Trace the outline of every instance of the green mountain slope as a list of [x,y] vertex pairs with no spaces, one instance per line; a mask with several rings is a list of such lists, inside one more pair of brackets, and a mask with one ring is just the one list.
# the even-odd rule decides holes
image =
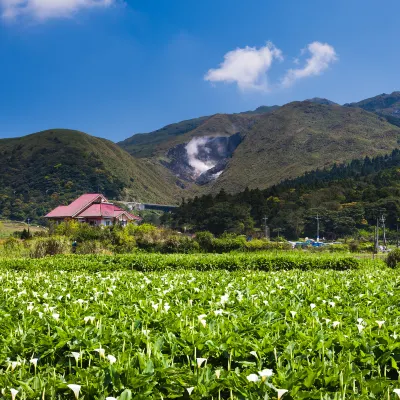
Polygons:
[[250,234],[248,227],[254,225],[261,230],[266,216],[273,237],[282,234],[287,238],[295,240],[299,237],[316,237],[316,214],[320,216],[320,236],[332,239],[348,236],[356,237],[360,235],[372,238],[377,217],[384,215],[386,219],[386,228],[393,230],[388,236],[393,240],[396,234],[400,212],[400,150],[395,149],[390,154],[373,158],[356,159],[347,164],[335,165],[326,169],[313,171],[293,180],[288,180],[264,190],[248,189],[236,194],[219,193],[215,196],[207,195],[195,198],[184,203],[173,213],[170,223],[176,228],[186,227],[194,231],[209,230],[219,235],[225,231]]
[[136,134],[125,140],[117,144],[135,157],[144,158],[152,157],[162,155],[165,151],[178,144],[187,142],[192,138],[197,136],[200,137],[210,135],[230,135],[246,129],[264,114],[270,113],[280,107],[279,106],[261,106],[256,109],[257,110],[234,114],[218,114],[182,121],[178,123],[168,125],[158,130],[148,133]]
[[136,157],[150,157],[154,154],[154,150],[159,144],[170,140],[176,136],[182,135],[195,129],[209,119],[211,117],[202,117],[194,119],[188,120],[168,125],[154,132],[148,133],[137,134],[117,144],[127,151],[132,155]]
[[284,179],[297,177],[310,170],[327,166],[337,162],[343,162],[367,155],[371,156],[388,153],[397,146],[400,138],[400,129],[388,123],[374,114],[370,113],[358,108],[349,108],[333,105],[322,105],[305,101],[287,104],[271,114],[264,115],[247,133],[244,139],[235,152],[227,168],[210,189],[215,192],[223,188],[231,192],[243,190],[247,186],[251,188],[264,188],[277,183]]
[[390,123],[396,125],[400,127],[400,91],[397,91],[390,94],[383,94],[354,103],[345,104],[345,106],[350,107],[358,107],[363,109],[367,111],[374,112],[380,115],[385,117]]
[[101,192],[111,199],[126,198],[154,202],[173,202],[177,191],[169,189],[168,180],[175,179],[159,166],[145,160],[136,160],[118,146],[107,140],[94,137],[78,131],[55,129],[13,139],[0,139],[0,215],[4,218],[23,219],[27,217],[38,219],[56,205],[65,204],[84,192]]
[[[283,106],[261,107],[254,112],[234,114],[219,114],[168,126],[156,132],[134,136],[118,144],[136,157],[146,158],[177,177],[176,186],[183,189],[185,197],[206,193],[215,193],[223,188],[231,193],[237,192],[247,187],[254,188],[265,188],[282,180],[296,177],[312,169],[325,167],[336,162],[345,162],[361,156],[374,156],[387,153],[397,147],[400,136],[400,129],[381,116],[366,111],[357,106],[341,106],[323,98],[315,98],[300,102],[294,102]],[[225,151],[223,157],[216,155],[221,144],[215,137],[233,137],[240,134],[239,144],[235,141],[235,146],[230,145],[230,152]],[[382,101],[388,113],[389,100]],[[193,145],[194,141],[197,158],[193,160]],[[376,105],[369,110],[376,112]],[[192,155],[188,154],[191,145]],[[204,172],[207,167],[210,171]]]

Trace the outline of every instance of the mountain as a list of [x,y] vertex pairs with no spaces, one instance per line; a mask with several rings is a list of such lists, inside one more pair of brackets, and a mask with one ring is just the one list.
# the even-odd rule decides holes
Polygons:
[[354,103],[345,104],[346,107],[358,107],[363,109],[367,111],[373,112],[384,117],[391,123],[395,125],[400,127],[400,91],[397,91],[390,94],[383,94]]
[[[337,105],[325,99],[312,99],[307,101],[290,103],[265,113],[218,114],[197,121],[195,126],[192,130],[188,121],[180,124],[186,128],[177,130],[175,124],[158,131],[133,137],[119,144],[134,156],[145,157],[155,164],[159,164],[176,176],[178,187],[185,189],[188,198],[194,194],[215,193],[222,189],[232,193],[240,191],[247,187],[254,188],[266,188],[285,179],[294,178],[310,170],[329,166],[336,162],[341,163],[362,156],[374,156],[387,153],[397,147],[400,136],[400,129],[379,116],[356,107],[345,107]],[[168,132],[168,135],[160,136],[160,131]]]
[[315,97],[310,99],[304,100],[306,101],[319,104],[328,105],[336,105],[338,104],[330,100],[323,98]]
[[252,111],[248,111],[240,114],[260,114],[269,113],[279,108],[281,106],[275,105],[273,106],[261,106],[256,109]]
[[[272,236],[283,234],[286,238],[296,240],[300,237],[316,237],[316,216],[319,215],[320,236],[330,239],[347,236],[368,238],[372,240],[377,217],[386,216],[387,237],[393,240],[397,238],[398,218],[400,214],[400,184],[399,180],[400,162],[400,149],[395,149],[389,154],[373,158],[355,159],[349,163],[334,165],[330,168],[312,171],[293,180],[288,180],[264,190],[254,189],[232,194],[221,192],[214,196],[206,195],[190,199],[181,205],[168,220],[172,226],[179,229],[187,228],[194,232],[207,230],[219,235],[226,231],[247,235],[253,225],[263,231],[266,216]],[[358,243],[353,243],[353,251],[357,250]]]
[[193,119],[169,125],[154,132],[135,135],[117,144],[77,131],[55,129],[37,133],[20,138],[0,140],[0,217],[20,220],[29,217],[37,220],[54,206],[67,203],[84,192],[103,192],[109,199],[176,204],[183,197],[187,198],[210,193],[218,193],[223,189],[229,193],[240,192],[247,187],[265,189],[283,180],[295,178],[309,171],[366,156],[372,157],[388,153],[399,146],[400,128],[388,122],[389,116],[395,118],[399,91],[352,105],[341,106],[320,98],[278,106],[263,106],[253,111],[234,114],[217,114]]
[[29,217],[37,220],[56,205],[67,203],[84,192],[101,192],[111,199],[126,198],[144,201],[169,203],[174,201],[177,191],[169,188],[174,186],[174,176],[168,176],[168,172],[158,164],[154,166],[151,160],[137,160],[111,141],[94,137],[81,132],[61,129],[54,129],[14,139],[0,139],[0,215],[3,217],[22,220]]
[[230,134],[234,131],[236,126],[240,128],[249,123],[262,114],[269,113],[279,108],[279,106],[276,105],[272,106],[259,106],[256,110],[233,114],[217,114],[210,116],[205,116],[168,125],[158,130],[148,133],[142,133],[136,134],[125,140],[117,144],[135,157],[144,158],[153,156],[163,152],[169,146],[180,143],[179,137],[188,133],[193,132],[197,135],[202,136],[206,133],[217,132],[221,130],[225,133]]

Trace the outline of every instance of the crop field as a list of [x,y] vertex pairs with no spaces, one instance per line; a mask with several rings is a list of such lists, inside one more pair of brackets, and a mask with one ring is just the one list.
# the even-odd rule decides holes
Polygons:
[[377,269],[365,264],[361,269],[340,270],[236,271],[216,270],[212,271],[178,270],[144,272],[125,269],[117,270],[84,271],[71,268],[71,259],[56,258],[58,267],[15,270],[0,263],[0,388],[4,398],[27,399],[173,399],[395,399],[400,392],[398,368],[400,361],[400,279],[397,272],[379,265]]

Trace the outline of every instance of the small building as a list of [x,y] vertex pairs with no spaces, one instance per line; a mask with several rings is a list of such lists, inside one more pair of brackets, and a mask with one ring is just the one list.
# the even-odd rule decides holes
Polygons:
[[140,217],[136,216],[129,212],[122,209],[110,202],[101,194],[84,194],[67,206],[59,206],[46,215],[45,218],[58,223],[68,220],[74,219],[80,222],[89,224],[95,226],[109,226],[119,224],[123,226],[133,222],[136,223],[142,220]]

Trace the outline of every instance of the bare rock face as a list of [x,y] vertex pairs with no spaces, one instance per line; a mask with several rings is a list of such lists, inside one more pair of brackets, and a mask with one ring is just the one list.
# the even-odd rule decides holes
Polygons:
[[168,161],[164,160],[160,162],[175,174],[180,179],[190,182],[194,182],[199,185],[203,185],[217,179],[219,175],[223,172],[228,163],[229,159],[242,140],[240,132],[230,136],[218,136],[194,137],[190,142],[181,144],[169,149],[166,155]]

